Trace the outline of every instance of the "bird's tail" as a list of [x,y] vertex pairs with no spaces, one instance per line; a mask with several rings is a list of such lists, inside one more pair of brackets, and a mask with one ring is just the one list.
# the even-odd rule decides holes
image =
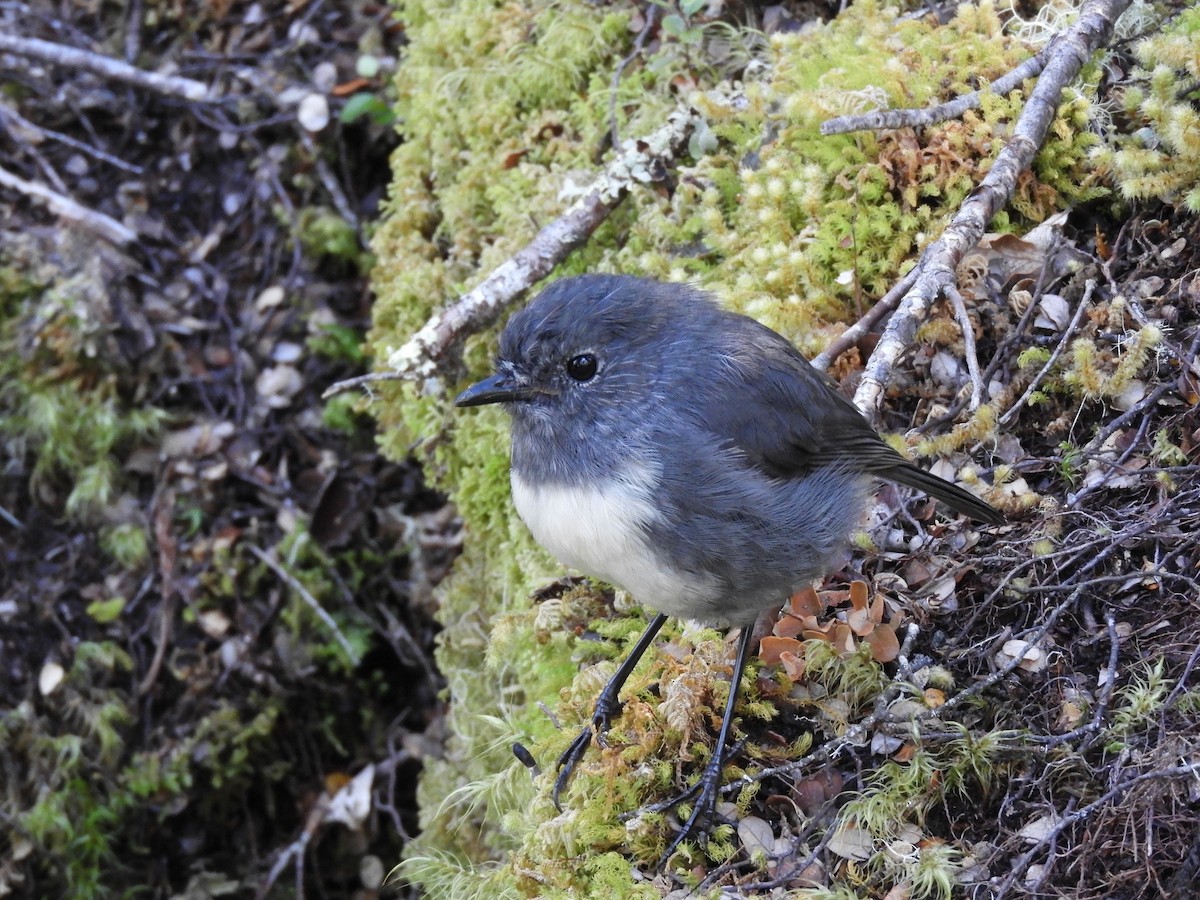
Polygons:
[[916,488],[942,501],[955,510],[974,519],[991,524],[1001,524],[1006,521],[1004,515],[992,506],[964,489],[918,467],[910,463],[905,463],[876,473],[881,477],[911,487]]

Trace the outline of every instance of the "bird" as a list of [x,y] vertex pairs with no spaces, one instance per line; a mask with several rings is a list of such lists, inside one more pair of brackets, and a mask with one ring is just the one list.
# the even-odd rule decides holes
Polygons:
[[998,526],[1005,516],[979,497],[916,466],[887,444],[855,406],[784,337],[756,320],[721,307],[710,294],[692,285],[614,274],[588,274],[557,279],[511,317],[502,331],[494,373],[460,392],[457,408],[500,403],[511,417],[511,490],[516,510],[538,542],[563,564],[621,588],[656,612],[631,652],[600,693],[591,719],[560,758],[552,796],[555,803],[594,738],[600,743],[620,709],[619,691],[669,616],[723,628],[741,627],[728,698],[716,747],[695,787],[675,802],[695,797],[691,815],[666,849],[664,864],[685,838],[697,832],[702,841],[715,813],[738,688],[752,650],[753,624],[759,614],[824,576],[844,552],[879,479],[917,488],[973,519]]

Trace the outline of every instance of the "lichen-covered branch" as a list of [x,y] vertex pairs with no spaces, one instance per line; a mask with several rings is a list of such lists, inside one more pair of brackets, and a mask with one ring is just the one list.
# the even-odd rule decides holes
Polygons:
[[854,401],[866,415],[874,417],[896,361],[912,340],[918,323],[924,319],[932,302],[954,281],[956,267],[968,251],[976,245],[994,215],[1007,203],[1014,193],[1019,175],[1029,166],[1046,136],[1064,87],[1076,76],[1092,52],[1109,40],[1116,18],[1126,9],[1130,0],[1091,0],[1083,8],[1076,22],[1046,46],[1046,66],[1014,128],[1012,138],[997,156],[993,167],[951,220],[942,236],[925,250],[917,264],[915,282],[897,308],[867,364]]
[[664,167],[685,145],[700,114],[688,107],[677,108],[669,117],[667,123],[649,136],[628,142],[624,150],[568,210],[544,228],[523,248],[503,263],[455,304],[433,317],[401,347],[388,355],[386,371],[340,382],[326,391],[326,396],[373,381],[427,378],[435,374],[440,361],[466,336],[493,323],[504,309],[583,243],[597,228],[635,185],[660,181]]
[[865,114],[842,116],[824,122],[821,126],[821,133],[829,136],[863,130],[891,130],[903,128],[922,128],[959,117],[969,110],[979,108],[985,94],[1006,94],[1020,85],[1025,79],[1035,77],[1044,69],[1053,43],[983,89],[965,94],[945,103],[922,109],[894,109],[878,110]]

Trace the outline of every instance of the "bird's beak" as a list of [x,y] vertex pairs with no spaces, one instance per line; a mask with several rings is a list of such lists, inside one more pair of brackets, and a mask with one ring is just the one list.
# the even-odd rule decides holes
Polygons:
[[518,384],[510,375],[498,373],[468,387],[455,399],[456,407],[469,407],[495,403],[525,400],[532,398],[537,392],[528,386]]

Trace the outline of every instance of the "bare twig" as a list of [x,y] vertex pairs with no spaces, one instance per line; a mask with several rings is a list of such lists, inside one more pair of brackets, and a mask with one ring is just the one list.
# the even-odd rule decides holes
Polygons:
[[631,52],[619,62],[612,76],[610,88],[610,133],[611,143],[614,148],[620,146],[617,118],[617,96],[621,78],[628,65],[642,52],[645,41],[657,22],[660,7],[652,4],[646,4],[644,13],[645,22],[635,41]]
[[1111,33],[1115,19],[1123,12],[1131,0],[1089,0],[1073,25],[1052,40],[1045,50],[1047,63],[1013,129],[1013,137],[999,153],[991,169],[953,217],[941,237],[927,248],[918,262],[915,282],[890,320],[867,364],[854,403],[869,416],[874,417],[898,357],[911,343],[918,322],[924,320],[931,302],[954,282],[956,266],[982,236],[988,223],[1013,195],[1019,175],[1028,167],[1046,136],[1064,86],[1075,77],[1094,49],[1102,45]]
[[296,578],[272,555],[252,544],[248,544],[250,551],[303,599],[331,632],[347,656],[352,665],[357,666],[360,661],[359,655],[343,634],[336,622],[300,581]]
[[852,326],[848,328],[819,354],[810,361],[813,366],[819,370],[824,371],[844,352],[855,345],[885,316],[893,311],[916,277],[915,267],[899,281],[881,298]]
[[158,620],[158,633],[152,660],[137,688],[138,697],[144,696],[152,689],[165,662],[167,651],[170,646],[179,591],[175,573],[178,547],[172,529],[176,495],[174,489],[168,486],[156,492],[152,505],[152,520],[158,559],[158,572],[161,600],[157,608]]
[[663,165],[685,145],[699,114],[683,106],[671,114],[666,125],[644,139],[629,142],[624,150],[592,185],[587,194],[536,235],[531,242],[503,263],[455,304],[432,318],[414,335],[388,358],[387,370],[340,382],[325,390],[324,397],[376,381],[409,379],[420,380],[435,375],[438,364],[463,338],[493,322],[505,308],[533,284],[546,275],[602,223],[634,185],[656,180]]
[[[1107,666],[1103,673],[1103,681],[1101,687],[1101,694],[1091,719],[1087,724],[1060,735],[1055,735],[1041,741],[1044,747],[1049,748],[1071,743],[1078,739],[1099,733],[1105,721],[1118,675],[1118,665],[1120,641],[1113,612],[1109,611],[1105,615],[1106,629],[1110,644],[1110,652]],[[1032,740],[1039,740],[1035,736]]]
[[[1031,301],[1026,307],[1015,327],[1009,330],[995,350],[991,360],[981,374],[981,379],[984,384],[989,384],[993,375],[1009,357],[1009,351],[1021,341],[1034,317],[1043,295],[1044,289],[1050,274],[1050,269],[1054,253],[1052,249],[1048,251],[1039,269],[1038,276],[1031,294]],[[946,411],[937,417],[926,420],[914,430],[918,433],[934,431],[955,420],[967,402],[959,394]]]
[[1194,781],[1200,773],[1200,766],[1191,763],[1143,773],[1122,780],[1094,801],[1057,819],[1046,832],[1033,846],[1013,862],[1011,870],[999,887],[995,897],[999,900],[1008,895],[1016,879],[1026,872],[1034,859],[1056,840],[1068,828],[1086,819],[1135,787],[1148,781],[1163,779],[1189,779]]
[[1036,390],[1040,387],[1043,380],[1059,359],[1077,328],[1083,313],[1088,308],[1092,294],[1097,286],[1094,280],[1087,280],[1084,293],[1070,322],[1062,334],[1059,341],[1051,355],[1020,397],[998,420],[1001,425],[1007,425],[1013,420]]
[[842,116],[823,122],[820,133],[827,136],[863,130],[891,130],[909,127],[921,128],[959,117],[968,110],[979,108],[985,95],[1004,95],[1017,88],[1024,80],[1037,76],[1045,67],[1052,43],[1009,72],[992,82],[984,89],[959,96],[953,100],[936,106],[923,109],[902,109],[882,110],[856,115]]
[[0,101],[0,125],[6,126],[10,132],[26,131],[42,139],[52,139],[117,168],[135,175],[141,175],[144,171],[143,167],[132,164],[68,135],[39,125],[26,119],[15,110]]
[[305,895],[303,890],[304,876],[304,862],[307,849],[314,835],[322,823],[329,808],[329,798],[327,794],[322,794],[310,809],[300,834],[291,844],[281,850],[278,856],[255,895],[256,900],[262,900],[270,894],[272,888],[288,864],[294,860],[296,868],[295,879],[295,896],[301,900]]
[[972,386],[969,410],[973,412],[980,408],[984,387],[980,372],[973,328],[962,295],[954,285],[947,285],[944,292],[953,308],[963,336],[964,346],[964,355]]
[[150,72],[132,66],[127,63],[85,50],[38,39],[0,33],[0,52],[7,52],[60,67],[85,70],[109,79],[126,83],[161,94],[194,102],[214,102],[218,99],[204,83],[183,77]]
[[136,232],[106,214],[87,208],[73,199],[38,183],[28,181],[0,167],[0,187],[8,187],[43,203],[56,215],[120,247],[135,242],[138,237]]

